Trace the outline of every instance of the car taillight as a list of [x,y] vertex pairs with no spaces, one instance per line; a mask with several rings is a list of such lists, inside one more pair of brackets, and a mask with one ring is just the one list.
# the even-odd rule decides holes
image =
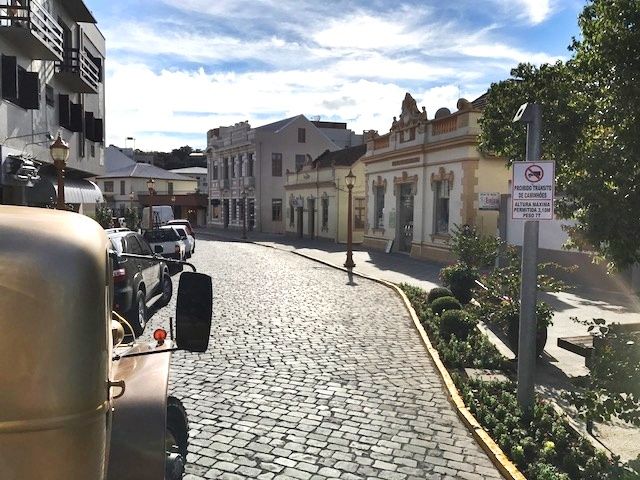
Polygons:
[[174,252],[175,250],[175,253],[179,254],[180,252],[180,246],[181,245],[177,244],[175,246]]
[[126,272],[124,268],[119,268],[121,269],[117,269],[113,270],[113,277],[114,283],[121,282],[126,280]]

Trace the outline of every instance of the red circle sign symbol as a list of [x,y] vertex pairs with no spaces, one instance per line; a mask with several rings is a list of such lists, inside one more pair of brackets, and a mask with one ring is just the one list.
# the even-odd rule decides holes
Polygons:
[[532,165],[527,167],[525,171],[525,176],[526,180],[530,182],[535,183],[539,182],[544,176],[544,170],[540,166],[536,165]]

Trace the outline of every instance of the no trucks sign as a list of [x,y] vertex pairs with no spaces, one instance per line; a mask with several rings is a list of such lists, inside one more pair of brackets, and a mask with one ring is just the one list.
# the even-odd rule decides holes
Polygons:
[[537,162],[513,162],[512,196],[512,218],[527,220],[553,220],[553,210],[555,183],[555,165],[553,161],[541,161]]

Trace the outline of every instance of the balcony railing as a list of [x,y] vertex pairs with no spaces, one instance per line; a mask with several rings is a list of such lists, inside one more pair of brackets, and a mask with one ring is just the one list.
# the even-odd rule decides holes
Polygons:
[[97,66],[91,61],[86,53],[78,48],[64,49],[63,61],[57,63],[57,75],[60,80],[66,82],[68,86],[78,93],[98,93],[100,78],[100,74]]
[[0,36],[14,43],[33,59],[40,60],[63,60],[63,36],[62,29],[52,15],[47,12],[40,4],[34,1],[21,2],[27,5],[20,5],[14,0],[0,0]]

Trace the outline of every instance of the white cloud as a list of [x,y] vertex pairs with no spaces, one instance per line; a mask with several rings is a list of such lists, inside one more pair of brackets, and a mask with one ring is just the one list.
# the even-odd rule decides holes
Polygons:
[[[249,119],[253,127],[300,113],[348,121],[348,126],[356,131],[371,129],[387,132],[393,116],[399,114],[404,93],[409,89],[420,105],[425,104],[431,119],[438,108],[445,106],[453,110],[459,95],[472,100],[489,86],[490,82],[505,78],[518,61],[538,63],[553,61],[558,58],[543,51],[528,51],[509,41],[497,23],[470,26],[454,16],[442,17],[425,7],[411,8],[401,4],[382,14],[352,6],[350,2],[301,4],[292,0],[233,0],[184,0],[177,2],[162,1],[201,20],[210,18],[211,28],[189,28],[188,21],[177,17],[157,23],[144,19],[103,26],[109,50],[107,65],[107,134],[109,143],[122,143],[127,136],[135,136],[139,148],[169,150],[185,144],[204,147],[207,129]],[[503,5],[500,15],[513,14],[515,4],[531,23],[541,21],[552,13],[551,1],[489,0]],[[200,64],[207,69],[187,70],[184,62]],[[229,71],[228,64],[238,65],[234,71]],[[170,69],[160,68],[170,62]]]
[[515,13],[519,18],[524,19],[529,23],[536,25],[546,21],[555,12],[556,4],[556,0],[493,0],[498,2],[507,13]]

